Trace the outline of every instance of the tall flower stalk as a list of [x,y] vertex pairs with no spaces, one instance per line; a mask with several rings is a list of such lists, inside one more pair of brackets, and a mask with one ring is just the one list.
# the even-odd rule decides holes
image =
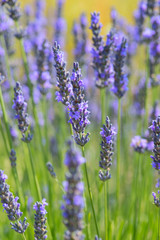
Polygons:
[[135,193],[134,206],[135,206],[133,222],[133,234],[132,238],[133,240],[136,239],[137,233],[137,227],[139,223],[140,210],[141,202],[141,194],[140,196],[138,195],[139,191],[138,191],[139,189],[138,184],[140,184],[141,165],[142,163],[141,155],[146,151],[147,147],[147,140],[142,138],[139,136],[135,136],[132,140],[131,145],[134,149],[134,151],[138,153],[137,156],[137,160],[135,166],[135,180],[133,188],[135,189]]
[[[160,116],[158,116],[155,121],[154,119],[152,122],[152,125],[149,127],[151,130],[153,134],[153,138],[154,146],[153,151],[154,155],[149,156],[152,158],[152,167],[155,168],[156,171],[160,172],[160,150],[159,146],[160,140]],[[152,193],[152,194],[154,198],[154,204],[159,208],[157,212],[158,216],[158,229],[157,234],[158,232],[158,239],[159,237],[160,220],[160,190],[158,190],[158,197],[157,197],[155,192]],[[159,188],[159,183],[158,186]]]
[[121,99],[125,93],[128,89],[127,85],[128,83],[128,79],[126,74],[125,74],[123,69],[125,64],[125,61],[127,53],[127,43],[125,38],[122,38],[122,40],[119,44],[119,42],[115,43],[115,55],[113,67],[114,67],[114,83],[112,89],[113,93],[118,97],[118,124],[117,145],[117,192],[116,190],[117,198],[117,214],[118,216],[119,207],[119,203],[120,185],[120,159],[121,151],[120,153],[121,145]]
[[[69,121],[72,125],[74,132],[74,138],[77,144],[81,146],[82,151],[82,155],[85,159],[85,153],[84,148],[85,144],[89,141],[89,133],[85,134],[85,130],[86,126],[90,123],[88,119],[89,114],[88,107],[88,102],[85,101],[84,90],[83,81],[81,78],[81,71],[78,63],[74,63],[71,77],[72,91],[68,107],[69,109],[69,113],[70,119]],[[99,237],[99,232],[96,217],[95,210],[94,208],[92,195],[88,173],[87,164],[85,161],[84,166],[84,173],[86,177],[88,191],[91,205],[95,224],[97,233]]]
[[113,146],[113,138],[116,133],[108,117],[106,117],[106,123],[107,124],[103,125],[102,130],[100,133],[102,138],[101,147],[100,157],[101,159],[99,163],[99,165],[102,170],[99,171],[99,176],[100,180],[104,182],[104,198],[105,216],[104,222],[105,224],[105,238],[106,240],[109,239],[109,194],[108,181],[111,177],[111,174],[109,173],[110,167],[112,164]]
[[[7,137],[8,141],[5,137],[3,139],[5,142],[6,148],[8,155],[8,158],[10,158],[10,153],[13,148],[12,140],[10,131],[9,126],[8,118],[3,97],[1,88],[1,84],[0,86],[0,102],[3,114],[4,121],[6,133],[7,133]],[[12,171],[14,178],[18,191],[19,197],[20,197],[20,201],[22,201],[23,197],[22,191],[18,175],[16,166],[15,168],[12,168]],[[9,150],[7,150],[8,148],[7,146],[8,144],[9,146]],[[1,130],[3,135],[6,136],[4,135],[6,134],[3,134],[3,130]],[[7,145],[7,141],[9,142],[8,143]]]
[[66,181],[62,184],[64,185],[65,195],[63,196],[64,200],[62,207],[64,223],[67,228],[67,230],[65,233],[64,239],[66,240],[71,239],[75,239],[80,240],[84,239],[84,236],[82,232],[83,226],[83,215],[84,201],[83,196],[84,186],[82,181],[80,180],[82,179],[80,171],[80,165],[84,163],[86,161],[85,160],[78,152],[73,149],[71,142],[69,142],[69,149],[66,154],[65,160],[64,162],[68,169],[68,173],[66,175]]
[[[24,98],[23,91],[22,93],[22,88],[19,82],[17,82],[15,87],[14,90],[14,101],[13,108],[15,111],[15,117],[18,121],[18,127],[22,135],[22,139],[21,140],[26,143],[28,148],[29,156],[32,172],[33,177],[35,185],[37,196],[39,199],[40,200],[41,200],[41,196],[40,189],[36,174],[32,156],[30,146],[29,144],[32,139],[33,136],[32,135],[28,129],[30,124],[29,119],[29,117],[26,111],[27,109],[27,103]],[[30,174],[30,172],[27,173]]]

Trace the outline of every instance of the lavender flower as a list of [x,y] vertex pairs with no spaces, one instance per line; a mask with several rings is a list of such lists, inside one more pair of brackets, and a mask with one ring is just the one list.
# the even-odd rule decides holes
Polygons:
[[62,16],[63,9],[65,0],[57,0],[56,5],[56,13],[55,11],[56,18],[54,26],[55,31],[54,34],[54,41],[55,41],[59,44],[61,45],[59,46],[64,46],[64,32],[66,28],[66,23],[63,17]]
[[5,31],[8,31],[12,24],[12,23],[11,19],[8,19],[8,18],[4,11],[0,11],[0,36],[2,33],[3,35]]
[[146,151],[147,147],[147,140],[143,138],[142,138],[139,136],[135,136],[132,140],[131,145],[134,149],[136,152],[143,153]]
[[94,12],[94,13],[91,14],[91,24],[90,28],[92,31],[93,35],[92,39],[94,48],[92,48],[93,63],[93,67],[95,71],[96,79],[96,86],[99,88],[103,88],[108,87],[111,82],[113,81],[113,77],[112,66],[110,62],[110,52],[114,41],[112,32],[110,32],[107,36],[106,44],[104,44],[102,36],[100,36],[100,32],[103,24],[99,23],[99,13]]
[[49,89],[51,86],[50,82],[51,80],[50,72],[49,71],[48,61],[49,46],[46,41],[47,40],[44,40],[41,46],[38,51],[37,56],[38,80],[38,87],[41,93],[41,94],[46,95],[48,93]]
[[136,116],[140,117],[144,114],[145,110],[146,93],[146,80],[144,77],[140,79],[137,85],[134,90],[133,96],[134,102],[134,107]]
[[160,188],[160,177],[159,179],[158,177],[157,182],[155,186],[156,188]]
[[18,199],[20,198],[16,197],[14,198],[13,194],[9,191],[9,184],[8,186],[5,182],[7,178],[7,177],[4,173],[4,171],[0,170],[0,195],[1,203],[3,204],[4,212],[5,210],[10,221],[15,222],[13,221],[17,221],[18,222],[16,223],[11,223],[12,227],[15,231],[20,233],[24,233],[27,227],[28,227],[28,223],[26,223],[26,218],[25,218],[23,223],[20,221],[18,221],[21,217],[22,216],[22,212],[20,210],[20,203],[18,203]]
[[80,24],[76,22],[74,24],[72,32],[73,32],[74,40],[75,49],[74,50],[74,57],[76,62],[78,61],[81,67],[83,67],[84,66],[86,62],[87,44],[87,31],[86,33],[87,20],[86,16],[83,12],[80,17]]
[[17,3],[17,0],[8,0],[3,4],[7,5],[7,9],[9,17],[14,21],[18,21],[20,17],[21,16],[19,7],[19,3]]
[[[152,192],[152,194],[154,198],[154,204],[158,207],[160,207],[160,196],[157,197],[155,192]],[[158,191],[158,196],[160,193],[160,191]]]
[[160,170],[160,150],[159,146],[160,142],[160,116],[158,116],[157,119],[152,121],[152,125],[149,128],[152,130],[153,134],[154,148],[153,150],[154,156],[151,156],[151,157],[153,161],[152,160],[152,165],[156,170]]
[[71,81],[73,92],[70,98],[70,101],[68,106],[70,119],[69,121],[72,125],[74,132],[74,138],[77,144],[81,145],[79,146],[84,146],[89,140],[88,135],[89,137],[89,133],[85,134],[84,131],[87,125],[90,123],[88,119],[89,112],[88,109],[88,103],[84,98],[84,89],[83,82],[81,78],[81,71],[78,63],[74,63],[72,72]]
[[46,226],[46,222],[47,218],[45,216],[47,213],[45,209],[45,206],[49,204],[46,203],[46,199],[43,199],[41,204],[41,202],[36,202],[34,206],[33,205],[33,209],[36,211],[35,216],[34,231],[35,235],[34,233],[35,240],[43,240],[47,238],[46,232],[47,234]]
[[27,107],[27,103],[25,102],[22,90],[22,88],[19,82],[16,82],[16,87],[14,88],[14,92],[13,109],[14,109],[16,113],[15,117],[18,121],[18,127],[22,134],[22,141],[26,142],[30,142],[32,140],[32,136],[29,132],[27,137],[25,134],[27,132],[29,124],[29,118],[27,112],[26,114]]
[[71,86],[69,76],[69,72],[66,72],[66,64],[63,59],[63,53],[60,49],[60,46],[55,41],[53,49],[54,57],[55,64],[54,65],[56,69],[57,79],[57,85],[58,91],[56,91],[56,99],[59,103],[61,101],[64,105],[68,105],[69,103],[70,94],[71,90]]
[[135,39],[138,43],[142,43],[143,42],[142,39],[142,35],[144,28],[144,24],[146,16],[146,8],[147,10],[146,2],[142,0],[142,1],[139,2],[139,5],[137,10],[135,11],[134,16],[136,25],[135,30]]
[[85,159],[78,153],[80,152],[75,151],[72,146],[70,142],[69,144],[69,149],[66,154],[65,160],[64,162],[67,167],[69,172],[66,175],[66,181],[62,184],[64,185],[64,189],[66,193],[63,198],[64,198],[64,203],[61,208],[62,208],[63,213],[64,223],[67,228],[64,239],[67,240],[74,239],[81,240],[85,239],[82,233],[83,225],[83,211],[84,205],[83,194],[84,186],[82,182],[81,183],[80,165],[84,163]]
[[99,171],[99,176],[100,180],[105,181],[111,178],[111,174],[109,173],[110,167],[112,164],[113,146],[113,139],[116,133],[110,122],[110,120],[108,116],[106,118],[106,125],[103,125],[102,131],[100,133],[102,138],[101,147],[100,157],[101,159],[99,163],[100,168],[102,168],[103,169]]
[[116,44],[115,49],[116,55],[115,53],[114,66],[114,84],[112,88],[113,93],[119,98],[123,97],[123,96],[128,89],[127,84],[128,84],[128,80],[127,75],[123,72],[123,68],[125,63],[125,59],[127,54],[127,43],[125,38],[123,38],[121,42]]
[[16,153],[14,149],[11,149],[10,156],[9,158],[11,162],[11,167],[16,167],[16,162],[17,158],[16,157]]
[[146,14],[150,17],[152,17],[154,14],[154,10],[156,2],[155,0],[147,0],[147,5]]
[[52,177],[56,177],[56,173],[54,171],[53,165],[49,162],[47,162],[46,165],[49,172]]
[[40,46],[42,46],[43,41],[46,39],[46,19],[44,16],[45,1],[43,0],[36,0],[35,3],[35,15],[33,20],[29,22],[26,31],[26,37],[24,43],[25,50],[28,54],[32,49],[35,55],[36,55],[38,50]]

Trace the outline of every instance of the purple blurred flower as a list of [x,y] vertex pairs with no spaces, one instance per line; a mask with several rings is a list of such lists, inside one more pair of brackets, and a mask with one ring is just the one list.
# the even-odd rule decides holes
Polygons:
[[66,193],[63,197],[64,201],[63,206],[62,204],[61,208],[63,212],[63,221],[66,227],[67,227],[67,231],[65,233],[65,239],[73,239],[73,236],[77,235],[77,240],[83,240],[84,238],[83,233],[82,235],[83,223],[83,213],[84,203],[83,196],[84,186],[82,182],[81,183],[80,165],[84,163],[85,159],[80,155],[80,153],[74,150],[72,145],[69,141],[69,149],[66,154],[65,162],[64,162],[67,167],[69,172],[67,173],[66,174],[66,180],[63,184]]
[[147,140],[142,138],[140,137],[142,136],[134,136],[132,140],[131,145],[133,147],[136,152],[143,153],[146,151],[147,147]]
[[128,89],[128,79],[127,75],[123,72],[123,68],[125,64],[125,60],[127,53],[127,43],[125,38],[123,38],[121,42],[116,44],[115,47],[115,51],[114,68],[114,84],[111,90],[112,90],[115,95],[119,98],[123,97],[123,96]]

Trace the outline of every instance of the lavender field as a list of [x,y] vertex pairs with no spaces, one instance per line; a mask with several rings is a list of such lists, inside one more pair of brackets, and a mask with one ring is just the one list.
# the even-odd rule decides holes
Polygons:
[[[98,9],[94,0],[92,6],[93,11],[88,12],[89,1],[83,7],[83,11],[74,18],[76,9],[79,3],[75,1],[69,6],[68,0],[56,0],[54,4],[46,0],[34,0],[27,4],[18,0],[0,0],[0,240],[63,240],[160,240],[160,78],[160,0],[142,0],[138,2],[136,7],[129,18],[125,17],[114,4],[105,9],[107,22]],[[68,11],[72,16],[67,20],[64,13]],[[130,11],[126,1],[126,10]],[[103,5],[104,1],[100,1],[99,6]]]

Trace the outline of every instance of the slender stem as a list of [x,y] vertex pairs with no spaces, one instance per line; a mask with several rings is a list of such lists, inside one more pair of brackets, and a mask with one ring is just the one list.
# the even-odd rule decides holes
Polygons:
[[29,153],[29,157],[32,170],[33,177],[35,185],[37,196],[39,201],[41,201],[42,200],[40,188],[37,177],[35,172],[33,160],[31,151],[29,143],[27,143],[27,145]]
[[106,99],[105,89],[106,88],[100,90],[102,91],[100,93],[101,97],[101,120],[102,126],[105,122],[106,114],[106,112],[105,109],[106,111],[105,106],[105,99],[106,101],[105,97]]
[[23,232],[23,239],[26,240],[26,238]]
[[157,233],[158,233],[157,239],[160,240],[160,207],[158,210],[158,229]]
[[[140,167],[141,157],[140,159],[141,155],[139,152],[137,159],[136,169],[135,176],[135,196],[134,207],[135,205],[134,212],[134,219],[133,226],[134,226],[132,239],[134,239],[132,240],[136,239],[137,230],[138,220],[137,218],[140,213],[139,202],[140,204],[139,200],[138,191],[139,175]],[[139,214],[138,212],[139,210]]]
[[5,147],[8,157],[9,157],[10,154],[8,149],[7,142],[4,130],[2,125],[1,118],[0,119],[0,128],[3,139]]
[[[108,240],[108,234],[109,234],[108,230],[109,230],[108,226],[109,222],[109,218],[107,217],[109,217],[108,212],[109,211],[108,207],[108,203],[107,201],[109,196],[108,187],[108,182],[105,182],[104,185],[104,210],[105,208],[104,217],[104,222],[105,228],[104,226],[105,232],[105,240]],[[104,122],[105,124],[106,112],[105,105],[106,99],[106,95],[105,93],[106,89],[104,88],[105,89],[101,89],[100,96],[101,94],[101,125],[103,126]]]
[[12,143],[11,134],[10,133],[8,120],[6,111],[4,102],[1,88],[0,86],[0,102],[2,109],[4,121],[5,126],[7,134],[10,147],[11,150],[12,147]]
[[[92,194],[90,185],[89,180],[87,166],[86,161],[84,164],[84,170],[86,178],[88,191],[91,205],[92,210],[93,214],[93,216],[95,224],[96,230],[98,236],[99,238],[99,233],[98,226],[96,218],[95,210],[94,208]],[[85,159],[85,157],[84,146],[83,148],[82,146],[82,154]]]
[[109,238],[109,210],[108,205],[109,207],[108,202],[108,196],[109,198],[108,189],[108,181],[105,181],[104,186],[104,204],[105,212],[104,216],[105,230],[105,240],[108,240]]
[[116,193],[117,201],[117,217],[119,213],[119,203],[120,187],[120,157],[121,153],[120,149],[121,141],[121,99],[118,99],[118,126],[117,141],[117,189]]
[[149,107],[149,103],[148,88],[148,84],[150,76],[150,68],[149,53],[149,49],[147,46],[147,50],[146,53],[147,51],[146,64],[146,83],[145,81],[146,92],[145,107],[145,113],[144,126],[144,130],[148,129],[148,121]]

